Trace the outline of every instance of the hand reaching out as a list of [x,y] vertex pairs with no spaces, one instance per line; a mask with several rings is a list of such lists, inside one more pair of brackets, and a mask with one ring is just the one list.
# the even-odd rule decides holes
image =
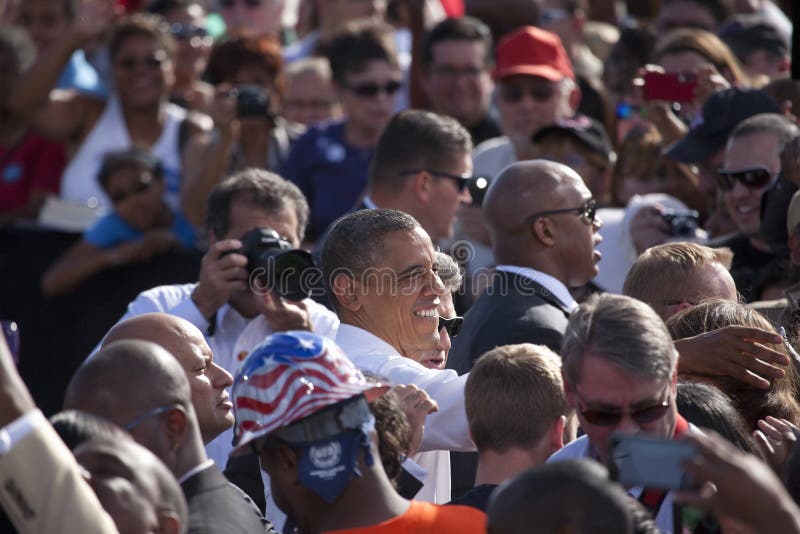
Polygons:
[[412,429],[412,435],[409,446],[408,456],[415,455],[423,439],[425,418],[429,414],[438,411],[438,404],[423,390],[412,384],[408,385],[399,385],[392,387],[390,391],[392,391],[400,404]]

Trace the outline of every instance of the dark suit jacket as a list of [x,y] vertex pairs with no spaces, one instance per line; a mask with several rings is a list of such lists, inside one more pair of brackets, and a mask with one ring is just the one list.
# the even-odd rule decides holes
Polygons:
[[488,350],[502,345],[522,343],[532,343],[545,345],[556,352],[560,350],[562,340],[567,324],[569,310],[545,288],[526,277],[503,271],[496,271],[493,276],[493,282],[479,298],[467,313],[459,335],[453,341],[453,345],[448,357],[447,367],[456,370],[460,375],[469,372],[477,359]]
[[[546,345],[555,352],[559,352],[566,327],[569,310],[542,286],[525,277],[503,271],[495,271],[492,283],[466,314],[460,333],[453,341],[453,346],[448,356],[447,367],[455,370],[461,375],[469,372],[477,359],[488,350],[507,344],[530,343]],[[454,500],[473,487],[477,463],[477,453],[451,452],[451,493]]]
[[238,488],[229,482],[215,466],[209,467],[192,476],[181,484],[188,505],[189,517],[189,534],[200,533],[206,534],[217,533],[225,534],[244,533],[275,533],[272,524],[263,517],[251,499]]

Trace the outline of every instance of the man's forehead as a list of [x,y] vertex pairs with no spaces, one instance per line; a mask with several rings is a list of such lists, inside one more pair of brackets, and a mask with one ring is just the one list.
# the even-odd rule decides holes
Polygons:
[[412,230],[399,230],[387,233],[382,240],[383,250],[382,258],[378,258],[377,263],[382,263],[386,266],[393,267],[416,264],[423,260],[428,264],[433,264],[435,260],[435,252],[430,237],[421,227],[417,227]]

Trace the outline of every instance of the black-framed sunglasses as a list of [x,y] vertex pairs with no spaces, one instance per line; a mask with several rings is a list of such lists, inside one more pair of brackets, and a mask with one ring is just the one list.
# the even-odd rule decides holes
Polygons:
[[379,84],[375,82],[366,82],[350,85],[349,88],[355,95],[365,98],[372,98],[383,92],[388,96],[392,96],[399,91],[402,86],[402,82],[397,80],[392,80],[383,84]]
[[428,169],[406,169],[401,171],[400,175],[416,174],[422,172],[426,172],[432,176],[450,179],[455,183],[459,191],[463,191],[471,182],[477,180],[480,176],[473,176],[468,174],[460,175]]
[[463,324],[463,317],[458,316],[451,318],[445,318],[439,315],[438,324],[438,331],[441,331],[442,328],[445,328],[450,338],[453,338],[457,336]]
[[548,210],[536,213],[525,219],[526,224],[529,224],[540,218],[553,215],[562,214],[568,214],[573,213],[579,216],[588,224],[594,224],[596,220],[597,207],[595,199],[588,199],[582,206],[575,208],[568,208],[552,210]]
[[220,5],[226,8],[230,8],[234,7],[238,3],[242,3],[247,7],[252,8],[259,7],[263,2],[263,0],[220,0]]
[[744,186],[750,189],[760,189],[768,186],[774,179],[774,177],[769,170],[763,167],[752,168],[734,171],[723,169],[718,169],[717,180],[718,185],[722,191],[731,191],[735,186],[737,180]]
[[125,70],[132,70],[141,65],[142,65],[150,69],[159,69],[163,62],[169,59],[167,53],[162,50],[160,50],[149,56],[137,57],[134,56],[120,57],[114,61],[114,65]]
[[[669,411],[671,404],[671,396],[670,393],[664,401],[628,412],[628,416],[639,425],[647,424],[663,417]],[[586,409],[580,408],[581,415],[585,421],[591,424],[599,426],[615,426],[619,424],[625,414],[622,410],[615,410]]]

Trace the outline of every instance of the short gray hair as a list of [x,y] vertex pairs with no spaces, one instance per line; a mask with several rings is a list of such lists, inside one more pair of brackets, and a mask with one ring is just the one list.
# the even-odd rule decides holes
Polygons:
[[592,296],[571,315],[563,341],[561,353],[565,378],[573,385],[579,382],[583,359],[589,353],[604,359],[625,371],[640,377],[663,379],[671,377],[675,371],[678,355],[666,326],[653,309],[645,303],[630,297],[606,293]]
[[463,280],[463,275],[457,262],[449,255],[440,251],[436,251],[436,260],[438,264],[438,275],[445,287],[446,291],[451,293],[456,291],[461,287]]

